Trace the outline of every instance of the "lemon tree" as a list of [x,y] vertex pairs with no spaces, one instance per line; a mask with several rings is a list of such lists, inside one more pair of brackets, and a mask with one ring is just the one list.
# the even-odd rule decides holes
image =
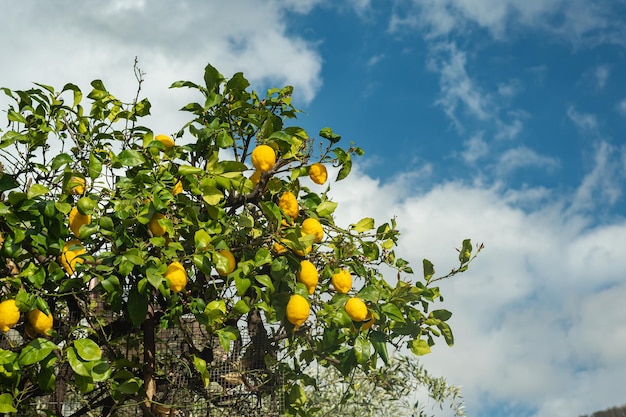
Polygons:
[[[100,80],[95,80],[86,94],[72,82],[58,88],[40,83],[27,90],[2,89],[12,102],[5,112],[8,123],[0,135],[0,339],[0,414],[30,409],[41,392],[56,398],[47,415],[61,415],[66,391],[74,389],[112,412],[128,403],[140,404],[147,414],[167,405],[158,396],[167,380],[154,337],[161,329],[178,328],[184,335],[190,321],[217,344],[200,345],[191,337],[183,338],[185,359],[208,390],[214,382],[208,369],[217,348],[225,357],[258,355],[266,376],[274,372],[283,373],[286,414],[311,416],[305,388],[316,384],[315,376],[307,373],[310,364],[333,368],[342,375],[375,371],[389,361],[388,348],[404,348],[419,356],[428,353],[439,337],[452,346],[454,337],[447,322],[452,313],[434,305],[442,296],[436,281],[465,270],[482,247],[474,248],[468,238],[460,244],[457,265],[447,276],[437,278],[431,261],[423,260],[423,274],[416,278],[408,262],[395,254],[399,233],[395,218],[377,225],[373,218],[355,219],[353,224],[338,224],[333,214],[339,204],[311,186],[345,180],[350,174],[353,158],[364,153],[353,142],[342,148],[340,136],[327,126],[314,135],[295,123],[299,110],[292,105],[292,88],[272,89],[259,96],[241,72],[227,78],[208,64],[201,82],[176,81],[170,87],[191,89],[198,99],[181,108],[191,116],[185,126],[172,126],[170,132],[155,132],[141,123],[152,107],[147,98],[140,98],[142,75],[138,70],[138,96],[125,102],[111,93]],[[242,329],[247,329],[253,342],[242,347]],[[144,356],[129,348],[129,340],[142,349]],[[239,371],[246,371],[242,358]]]

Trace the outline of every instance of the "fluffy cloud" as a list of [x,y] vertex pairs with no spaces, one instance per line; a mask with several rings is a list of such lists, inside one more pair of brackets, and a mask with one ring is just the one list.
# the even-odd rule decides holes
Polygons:
[[453,32],[459,34],[477,28],[485,30],[495,39],[507,38],[520,29],[537,29],[557,35],[575,44],[583,42],[596,43],[600,41],[624,44],[623,35],[624,25],[613,12],[616,5],[610,1],[590,2],[583,0],[555,0],[533,1],[499,0],[404,0],[399,2],[395,12],[390,21],[390,30],[395,31],[418,28],[424,31],[429,38],[443,37]]
[[626,294],[622,271],[626,266],[621,244],[626,238],[626,222],[620,218],[599,224],[596,219],[572,207],[581,196],[556,195],[553,190],[540,189],[510,190],[453,182],[441,183],[422,193],[417,193],[409,176],[387,183],[371,178],[356,167],[353,175],[344,182],[334,184],[331,192],[340,203],[336,220],[341,224],[353,223],[365,216],[375,216],[379,224],[396,215],[402,232],[398,255],[411,261],[418,275],[422,258],[430,259],[442,275],[455,266],[456,250],[463,238],[471,237],[475,243],[484,242],[486,247],[466,273],[440,284],[445,300],[442,306],[455,312],[451,324],[455,333],[456,346],[448,348],[442,342],[424,362],[435,375],[444,375],[450,383],[462,385],[469,415],[485,416],[490,404],[498,404],[505,408],[530,410],[535,417],[571,417],[623,402],[621,378],[626,371],[626,316],[613,308]]
[[[287,0],[260,2],[250,0],[222,1],[193,1],[173,3],[162,0],[152,1],[136,0],[88,4],[64,1],[53,3],[42,1],[15,3],[4,8],[0,21],[6,34],[18,34],[0,45],[0,55],[8,61],[3,64],[3,86],[16,89],[31,88],[33,80],[60,87],[70,80],[88,91],[90,80],[101,78],[113,93],[137,90],[132,61],[138,56],[140,68],[146,73],[142,93],[161,105],[152,109],[154,128],[171,133],[181,126],[161,125],[163,119],[172,120],[168,115],[177,114],[180,107],[195,98],[186,90],[168,91],[169,84],[180,79],[201,81],[203,67],[210,62],[227,76],[241,70],[259,88],[289,84],[296,87],[296,99],[306,103],[312,99],[321,85],[321,59],[314,45],[288,32],[284,20],[286,11],[305,11],[314,5],[314,1],[296,3]],[[35,44],[37,53],[22,54],[21,51],[32,51]],[[182,125],[184,116],[177,116]],[[120,98],[130,101],[133,96]]]

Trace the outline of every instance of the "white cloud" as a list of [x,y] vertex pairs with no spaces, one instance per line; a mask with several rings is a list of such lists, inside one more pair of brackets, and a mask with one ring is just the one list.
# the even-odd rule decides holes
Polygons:
[[499,176],[510,174],[519,169],[528,167],[541,168],[547,170],[552,170],[558,168],[560,164],[558,159],[539,154],[533,150],[524,146],[509,149],[499,156],[496,168],[496,171]]
[[619,102],[618,103],[616,107],[617,107],[617,110],[621,115],[626,116],[626,97]]
[[598,89],[602,89],[605,87],[610,74],[610,67],[607,65],[598,65],[595,69],[594,73],[595,83],[596,81],[596,86]]
[[[309,102],[321,86],[321,58],[314,45],[295,35],[288,33],[284,18],[286,9],[292,10],[296,5],[289,2],[240,0],[227,2],[194,0],[186,2],[172,3],[164,0],[105,3],[52,3],[40,1],[12,3],[4,8],[0,20],[5,33],[20,33],[10,41],[0,44],[0,56],[16,58],[12,65],[4,64],[2,84],[10,88],[30,88],[35,81],[60,87],[71,80],[87,91],[91,80],[101,78],[114,94],[136,90],[132,68],[134,57],[138,56],[141,69],[145,72],[144,95],[161,104],[152,108],[151,125],[157,130],[172,132],[181,127],[165,125],[162,120],[171,121],[174,113],[182,125],[184,118],[177,110],[193,98],[188,90],[168,91],[171,82],[184,79],[202,82],[202,70],[209,61],[227,77],[241,70],[258,89],[289,84],[295,87],[295,100]],[[315,1],[308,1],[297,6],[301,12],[314,5]],[[38,30],[24,30],[24,22]],[[129,101],[133,97],[119,97]]]
[[406,193],[416,187],[405,178],[387,184],[370,178],[356,165],[353,176],[332,186],[331,194],[340,202],[336,217],[339,224],[353,223],[364,216],[374,216],[379,223],[396,214],[402,233],[398,255],[411,261],[419,277],[422,257],[430,259],[442,275],[455,266],[456,250],[463,238],[471,237],[474,243],[483,242],[487,245],[468,272],[440,284],[446,302],[438,306],[454,311],[451,325],[455,333],[455,346],[449,349],[441,340],[432,354],[422,359],[431,373],[445,376],[450,383],[463,385],[468,415],[483,415],[490,403],[536,410],[535,417],[572,417],[623,402],[622,378],[626,371],[626,319],[621,304],[626,292],[623,276],[626,260],[623,256],[623,242],[626,238],[626,222],[620,218],[598,224],[594,218],[570,208],[573,196],[555,194],[555,190],[539,189],[511,190],[452,182],[439,184],[420,194]]
[[497,90],[499,95],[507,98],[511,98],[517,95],[522,89],[520,80],[516,79],[512,79],[507,82],[501,82],[497,84]]
[[595,146],[591,170],[586,174],[577,189],[571,206],[572,210],[588,210],[603,206],[609,206],[614,204],[622,195],[622,181],[626,176],[626,167],[625,162],[626,153],[623,148],[619,149],[605,141],[599,141]]
[[378,54],[373,56],[368,60],[366,65],[369,67],[374,66],[380,62],[386,56],[383,54]]
[[432,38],[446,36],[451,33],[462,34],[476,27],[488,31],[494,39],[505,39],[520,29],[536,29],[554,34],[575,44],[586,42],[592,43],[605,42],[624,44],[623,36],[624,25],[613,10],[616,6],[610,2],[590,2],[583,0],[535,0],[529,1],[507,0],[407,0],[397,2],[404,7],[396,7],[396,11],[390,20],[390,30],[395,31],[418,28],[424,31],[427,37]]
[[494,89],[493,93],[478,83],[468,72],[468,53],[459,49],[454,41],[447,43],[436,43],[431,45],[430,58],[427,64],[428,69],[439,74],[440,95],[436,102],[450,119],[459,133],[463,134],[467,125],[479,125],[484,132],[488,129],[493,132],[493,137],[498,140],[503,139],[514,139],[523,131],[523,124],[522,120],[528,116],[526,112],[518,109],[508,110],[507,101],[521,90],[521,86],[518,80],[510,80],[506,82],[494,83]]
[[575,106],[570,105],[567,110],[567,115],[572,122],[581,130],[593,131],[597,129],[598,125],[597,117],[593,114],[589,113],[578,112],[574,107]]
[[489,152],[489,148],[487,144],[483,139],[483,132],[480,132],[464,142],[465,148],[461,156],[463,160],[467,163],[472,164],[478,160],[486,156]]
[[435,49],[435,53],[428,64],[430,69],[440,74],[441,97],[436,102],[442,106],[446,114],[454,123],[458,130],[462,128],[458,114],[459,110],[464,111],[481,120],[487,120],[490,116],[488,109],[490,97],[480,89],[469,76],[466,69],[467,60],[466,53],[458,49],[454,43],[438,45]]

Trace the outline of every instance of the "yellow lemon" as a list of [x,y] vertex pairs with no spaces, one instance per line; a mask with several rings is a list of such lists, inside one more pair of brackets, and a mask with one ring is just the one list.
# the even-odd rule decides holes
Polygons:
[[297,275],[297,280],[302,283],[307,287],[309,294],[313,294],[316,286],[317,286],[319,278],[318,272],[314,264],[307,260],[300,261],[300,269]]
[[69,241],[65,244],[60,257],[60,261],[62,265],[68,274],[71,275],[75,272],[76,263],[83,263],[84,259],[79,256],[85,254],[85,249],[82,245],[79,240],[75,239]]
[[28,320],[31,326],[35,331],[37,333],[43,335],[49,335],[51,330],[53,326],[53,315],[47,315],[41,311],[37,309],[31,311],[28,315]]
[[262,172],[268,171],[273,168],[276,162],[276,156],[275,152],[273,148],[267,145],[259,145],[252,151],[251,158],[253,166],[259,171]]
[[368,313],[367,307],[361,299],[356,297],[352,297],[345,303],[344,309],[348,315],[353,321],[360,322],[364,321],[367,317]]
[[297,249],[293,251],[298,255],[302,257],[304,257],[310,253],[312,249],[312,246],[308,246],[303,250],[301,250]]
[[299,208],[297,200],[294,194],[288,191],[282,194],[279,200],[278,206],[282,209],[284,213],[291,217],[291,219],[295,219],[298,215],[299,211]]
[[72,176],[69,181],[70,190],[71,194],[76,195],[81,195],[83,194],[85,190],[85,186],[86,182],[84,178],[80,177]]
[[169,283],[169,288],[174,292],[180,292],[186,287],[187,283],[187,273],[183,265],[179,262],[175,261],[168,265],[165,275],[165,277]]
[[222,250],[220,250],[219,253],[226,258],[227,258],[228,262],[228,266],[225,268],[216,266],[216,269],[219,275],[224,276],[228,275],[229,274],[235,269],[236,263],[234,256],[230,250],[226,249]]
[[151,232],[153,236],[163,236],[166,232],[166,228],[160,224],[158,220],[160,219],[164,219],[165,217],[164,215],[160,213],[155,213],[151,219],[148,224],[149,229]]
[[69,226],[75,236],[79,236],[79,231],[81,226],[91,223],[91,215],[85,215],[80,212],[77,207],[73,207],[69,214]]
[[368,313],[365,319],[362,323],[361,328],[361,330],[366,330],[372,327],[372,326],[375,322],[375,318],[372,316],[371,312],[368,311]]
[[10,329],[16,325],[20,318],[20,313],[18,308],[14,299],[10,299],[0,302],[0,330],[7,333]]
[[183,185],[181,181],[178,181],[174,186],[172,190],[172,194],[175,196],[183,192]]
[[291,296],[289,301],[286,307],[286,317],[290,323],[297,327],[301,325],[308,319],[310,312],[310,306],[307,300],[300,295],[296,294]]
[[315,235],[315,243],[321,242],[324,236],[324,232],[322,227],[320,223],[317,219],[313,218],[307,218],[302,222],[301,229],[303,234]]
[[343,269],[338,272],[332,275],[331,281],[335,290],[341,293],[345,293],[349,292],[352,287],[352,277],[349,271],[345,269]]
[[286,252],[287,250],[287,248],[283,245],[277,242],[274,242],[273,245],[273,249],[277,254],[281,254]]
[[172,148],[175,144],[173,139],[169,136],[160,134],[155,137],[155,141],[156,140],[162,143],[166,150]]
[[309,172],[309,176],[314,183],[319,184],[324,184],[327,179],[327,170],[324,164],[318,163],[314,163],[310,168]]

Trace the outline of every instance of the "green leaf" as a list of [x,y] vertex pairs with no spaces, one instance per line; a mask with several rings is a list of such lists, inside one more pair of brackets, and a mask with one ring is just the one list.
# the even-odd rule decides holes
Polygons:
[[255,278],[257,282],[266,287],[267,287],[270,292],[271,293],[275,292],[275,289],[271,278],[267,275],[256,275]]
[[137,286],[133,286],[129,293],[127,305],[127,309],[132,323],[136,326],[140,326],[145,320],[148,309],[148,301],[146,296],[138,292]]
[[72,107],[76,107],[82,100],[83,95],[81,91],[77,85],[70,83],[68,83],[63,87],[62,92],[69,90],[73,91],[73,102]]
[[67,356],[68,362],[75,373],[82,376],[86,377],[90,377],[91,375],[90,371],[86,366],[84,362],[78,357],[77,351],[73,347],[69,347],[67,351]]
[[189,165],[180,165],[178,169],[178,174],[183,176],[194,175],[202,174],[204,172],[203,169]]
[[207,369],[207,365],[205,360],[195,355],[193,357],[194,364],[200,375],[202,379],[205,388],[209,386],[210,380],[210,373]]
[[14,413],[18,411],[13,405],[13,398],[11,394],[9,393],[3,393],[5,394],[0,394],[0,413]]
[[194,241],[196,249],[196,252],[202,252],[208,250],[212,246],[211,241],[211,237],[204,229],[200,229],[195,232],[194,237]]
[[370,350],[370,343],[361,333],[356,339],[354,343],[354,349],[355,355],[357,362],[363,365],[367,363],[371,355]]
[[435,272],[433,263],[427,259],[423,259],[423,264],[424,278],[426,282],[429,282]]
[[425,355],[431,353],[431,350],[429,345],[427,341],[425,340],[420,339],[416,339],[411,342],[410,347],[411,351],[416,355],[419,356]]
[[473,249],[472,248],[471,240],[469,239],[465,239],[462,243],[462,247],[459,254],[459,260],[462,264],[466,263],[470,260],[471,254]]
[[431,312],[432,316],[442,321],[447,321],[452,315],[453,314],[449,311],[444,309],[438,309],[440,310],[435,310]]
[[206,87],[208,91],[213,92],[221,81],[224,79],[223,77],[216,68],[209,64],[205,68],[204,79]]
[[389,356],[387,348],[387,341],[386,337],[384,333],[380,331],[370,331],[369,336],[370,341],[375,350],[378,354],[381,359],[387,364],[389,363]]
[[101,359],[101,352],[100,348],[93,340],[89,339],[79,339],[74,341],[74,345],[76,349],[78,354],[83,360],[88,361],[95,361]]
[[338,205],[338,203],[330,201],[325,201],[323,202],[317,206],[316,211],[319,217],[329,217],[335,210]]
[[119,163],[123,166],[127,166],[132,167],[141,165],[145,163],[145,158],[141,154],[141,153],[135,150],[126,149],[120,152],[114,159],[115,161]]
[[129,395],[138,392],[143,382],[138,378],[132,378],[122,383],[113,389],[121,393]]
[[94,180],[98,178],[100,175],[102,171],[102,162],[93,154],[95,153],[91,153],[89,156],[89,177]]
[[95,388],[93,379],[89,376],[84,376],[78,374],[74,376],[77,388],[83,393],[87,393],[91,392]]
[[59,349],[59,347],[50,341],[42,338],[37,338],[26,345],[22,350],[18,359],[19,366],[25,366],[40,362],[44,359],[54,350]]
[[247,278],[242,278],[237,275],[236,277],[235,275],[235,284],[237,291],[238,296],[243,296],[248,288],[249,288],[251,284],[251,280]]
[[91,369],[91,376],[94,382],[102,382],[107,380],[110,378],[112,370],[108,362],[102,360],[94,363]]
[[48,194],[50,191],[48,188],[42,185],[38,184],[34,184],[28,189],[27,194],[27,198],[29,199],[33,199],[40,196]]
[[51,169],[56,170],[65,165],[69,164],[73,162],[73,158],[68,154],[66,153],[62,153],[57,155],[53,158],[51,165]]
[[339,142],[341,138],[341,136],[334,133],[330,127],[325,127],[320,130],[319,135],[323,138],[324,138],[328,140],[333,144]]
[[246,301],[242,299],[241,299],[237,301],[233,307],[233,310],[242,315],[247,313],[250,311],[250,307]]
[[227,326],[222,329],[217,330],[218,338],[221,346],[226,352],[230,351],[231,342],[235,341],[239,336],[239,331],[232,326]]
[[374,219],[372,218],[364,218],[359,221],[359,222],[355,224],[351,224],[350,227],[358,233],[361,233],[370,230],[374,228]]
[[387,303],[382,306],[381,309],[388,317],[396,321],[401,322],[405,322],[405,319],[400,310],[395,304]]
[[346,154],[346,158],[341,167],[339,171],[337,176],[336,181],[339,181],[344,179],[348,176],[351,171],[352,166],[352,162],[351,158],[349,154]]
[[13,122],[18,122],[23,124],[27,124],[27,121],[25,117],[21,114],[16,112],[12,109],[8,109],[8,120],[12,121]]
[[1,192],[15,188],[19,186],[19,182],[12,176],[8,174],[0,173],[0,192]]
[[256,252],[255,257],[255,267],[259,267],[266,264],[270,264],[272,261],[272,257],[270,251],[266,248],[261,248]]
[[440,322],[437,326],[441,332],[448,346],[453,346],[454,344],[454,339],[452,331],[450,327],[447,323],[443,322]]

